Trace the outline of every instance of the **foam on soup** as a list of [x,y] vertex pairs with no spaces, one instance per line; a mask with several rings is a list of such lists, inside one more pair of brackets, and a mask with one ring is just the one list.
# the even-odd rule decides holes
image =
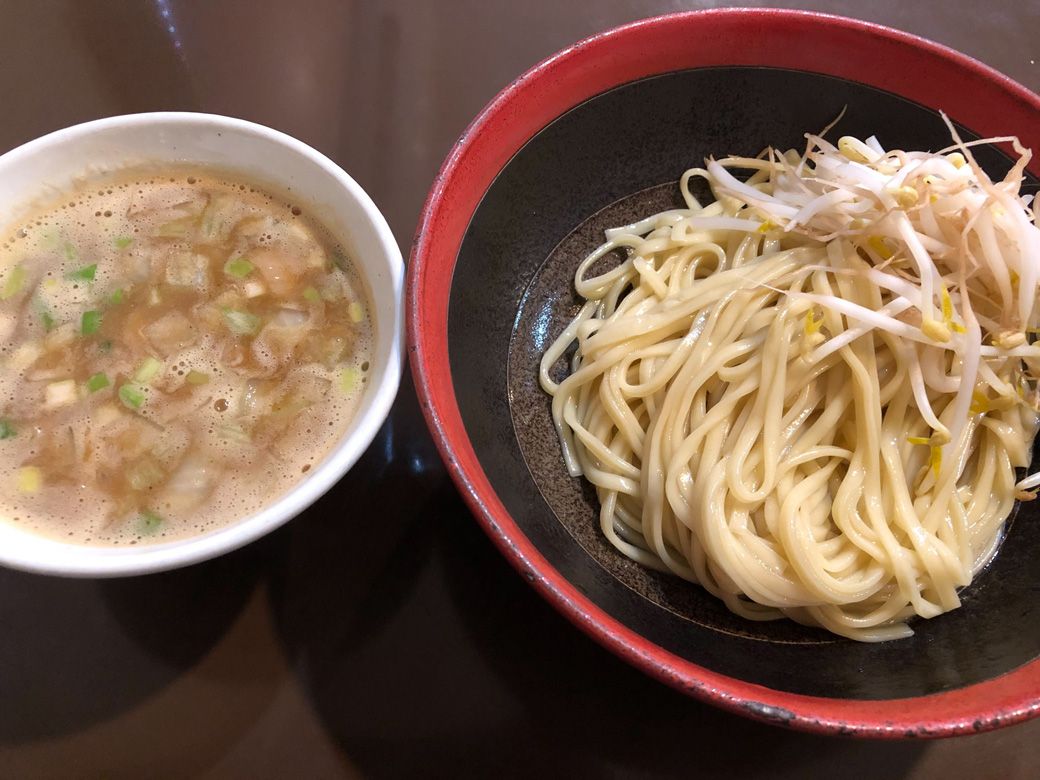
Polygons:
[[212,169],[135,169],[93,180],[28,214],[0,245],[0,519],[51,537],[84,544],[119,545],[165,541],[202,534],[260,510],[286,492],[329,452],[347,427],[365,389],[374,325],[364,286],[341,241],[304,209],[261,187]]

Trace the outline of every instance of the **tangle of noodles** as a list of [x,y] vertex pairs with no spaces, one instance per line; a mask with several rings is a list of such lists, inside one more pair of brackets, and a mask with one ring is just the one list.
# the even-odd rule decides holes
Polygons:
[[[877,641],[909,636],[908,617],[933,617],[959,606],[958,593],[994,553],[1015,499],[1032,499],[1040,474],[1017,482],[1016,469],[1028,467],[1035,430],[1040,346],[1031,344],[1040,261],[1036,206],[1018,192],[1029,153],[1009,138],[1022,158],[1002,182],[991,182],[950,126],[957,144],[938,154],[883,150],[875,139],[842,138],[836,146],[809,134],[805,153],[767,151],[758,158],[726,158],[686,172],[679,183],[686,205],[613,230],[577,270],[574,287],[587,302],[543,357],[540,372],[571,475],[584,475],[598,491],[602,532],[621,553],[648,567],[675,574],[708,589],[737,614],[759,621],[786,616],[856,640]],[[703,208],[689,192],[692,177],[706,178],[717,200]],[[557,385],[551,370],[576,341],[569,374]],[[628,255],[619,265],[595,274],[619,247]],[[745,182],[732,176],[730,167],[754,171]]]

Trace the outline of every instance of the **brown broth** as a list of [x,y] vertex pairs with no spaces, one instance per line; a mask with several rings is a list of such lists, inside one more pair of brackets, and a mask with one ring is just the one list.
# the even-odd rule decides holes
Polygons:
[[282,495],[328,454],[348,425],[364,390],[374,327],[363,285],[342,243],[304,209],[257,186],[212,169],[143,168],[95,179],[28,214],[0,245],[0,518],[44,535],[77,543],[111,545],[151,543],[199,535],[259,511]]

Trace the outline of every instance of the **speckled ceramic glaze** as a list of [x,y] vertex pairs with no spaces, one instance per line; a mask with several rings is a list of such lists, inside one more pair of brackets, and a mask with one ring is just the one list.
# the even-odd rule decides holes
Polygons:
[[[865,69],[860,78],[732,63],[707,67],[666,67],[581,95],[521,137],[488,139],[489,123],[533,125],[515,95],[498,98],[463,139],[432,192],[410,268],[410,323],[414,373],[442,453],[491,536],[525,575],[576,623],[616,651],[671,684],[752,716],[803,728],[880,736],[926,736],[983,730],[1034,714],[1040,706],[1040,569],[1038,509],[1027,504],[1012,526],[999,557],[963,594],[963,608],[930,621],[915,621],[912,639],[875,645],[855,643],[785,621],[754,623],[734,616],[701,589],[677,578],[646,570],[616,552],[599,532],[596,497],[586,482],[568,477],[536,370],[541,355],[580,305],[573,291],[573,273],[583,257],[602,241],[603,230],[681,203],[677,182],[680,173],[712,154],[756,154],[769,143],[784,148],[804,145],[803,132],[818,130],[848,107],[834,134],[877,135],[886,147],[936,149],[948,144],[948,135],[925,86],[903,98]],[[754,33],[761,18],[831,29],[831,18],[783,12],[727,12],[727,34]],[[990,118],[945,106],[967,135],[996,132]],[[1005,132],[1038,133],[1036,115],[1011,113]],[[695,36],[706,15],[689,15],[642,23],[685,26]],[[426,237],[440,210],[449,211],[454,235]],[[978,156],[993,174],[1002,174],[1010,161],[990,148]],[[534,91],[551,60],[510,89]],[[944,52],[952,72],[967,64]],[[494,171],[468,167],[495,159]],[[579,72],[594,84],[603,75]],[[603,37],[577,47],[600,47]],[[614,56],[624,56],[625,46],[613,46]],[[903,52],[919,44],[901,40]],[[878,29],[863,25],[868,40]]]

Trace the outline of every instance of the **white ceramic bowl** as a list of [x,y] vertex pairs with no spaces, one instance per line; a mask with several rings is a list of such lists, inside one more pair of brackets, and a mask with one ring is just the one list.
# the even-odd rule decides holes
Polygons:
[[213,165],[292,192],[298,202],[305,204],[353,249],[352,258],[367,283],[374,310],[376,334],[368,389],[351,423],[332,452],[289,492],[261,511],[213,532],[184,540],[130,547],[106,547],[69,544],[34,535],[0,519],[0,564],[29,571],[66,576],[105,577],[147,573],[187,565],[228,552],[262,536],[303,511],[346,473],[370,444],[389,411],[397,391],[403,362],[402,292],[403,263],[400,250],[382,214],[359,185],[331,160],[294,138],[260,125],[227,117],[196,113],[160,112],[113,117],[85,123],[51,133],[0,156],[0,233],[12,225],[34,200],[66,189],[85,175],[144,163],[169,162]]

